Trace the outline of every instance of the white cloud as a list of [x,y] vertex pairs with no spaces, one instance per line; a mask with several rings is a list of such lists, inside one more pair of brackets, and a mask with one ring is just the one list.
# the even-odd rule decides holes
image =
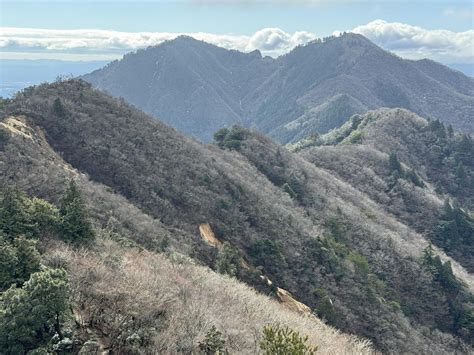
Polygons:
[[[116,31],[88,29],[72,30],[60,30],[0,27],[0,58],[60,58],[77,56],[78,59],[85,58],[120,58],[124,53],[149,46],[157,45],[167,40],[173,39],[180,35],[187,35],[229,49],[235,49],[248,52],[257,49],[261,51],[263,55],[277,56],[288,52],[297,45],[304,44],[316,38],[316,34],[309,32],[300,32],[288,33],[278,28],[265,28],[256,32],[252,35],[197,33],[145,32],[122,32]],[[403,57],[412,59],[429,58],[447,63],[466,62],[474,62],[474,30],[462,32],[456,32],[445,30],[429,30],[419,27],[401,23],[391,23],[381,20],[377,20],[364,25],[356,27],[350,31],[362,34],[382,47]]]
[[277,28],[265,28],[257,32],[249,38],[245,50],[248,51],[258,49],[267,54],[272,56],[276,56],[287,52],[298,45],[306,43],[317,38],[315,34],[308,32],[296,32],[292,34],[289,34]]
[[376,20],[364,25],[353,28],[352,32],[359,33],[365,36],[380,46],[386,49],[394,52],[403,57],[413,59],[428,58],[444,62],[474,62],[474,30],[470,30],[463,32],[455,32],[447,30],[429,30],[419,27],[401,23],[391,23],[381,20]]
[[2,51],[21,52],[39,52],[88,54],[95,53],[120,55],[126,52],[150,46],[157,45],[167,40],[173,39],[180,35],[187,35],[225,48],[246,51],[258,49],[265,55],[279,55],[287,52],[299,44],[303,44],[315,38],[314,34],[306,32],[287,33],[277,28],[268,28],[261,30],[250,36],[243,35],[199,33],[140,32],[136,33],[101,30],[61,30],[18,28],[0,28],[0,47]]

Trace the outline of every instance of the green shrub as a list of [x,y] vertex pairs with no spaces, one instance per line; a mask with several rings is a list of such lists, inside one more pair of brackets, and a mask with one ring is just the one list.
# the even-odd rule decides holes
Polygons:
[[22,354],[46,344],[56,333],[62,338],[61,326],[67,317],[69,308],[68,295],[68,285],[65,271],[60,269],[47,269],[43,271],[34,273],[21,289],[12,287],[0,295],[0,349],[7,354]]
[[216,262],[216,268],[218,272],[222,274],[226,274],[232,277],[237,276],[239,272],[240,268],[240,259],[241,257],[239,251],[229,243],[225,242],[222,247],[219,251]]
[[225,340],[223,337],[221,332],[213,325],[209,330],[206,335],[203,341],[199,343],[199,350],[205,354],[224,354],[228,352],[225,349]]
[[260,348],[264,354],[271,355],[298,355],[313,354],[317,351],[317,347],[312,346],[307,343],[308,339],[308,336],[301,336],[298,332],[286,327],[284,328],[268,326],[263,327],[263,337],[260,343]]
[[281,273],[281,269],[285,268],[287,265],[285,258],[282,252],[283,248],[279,241],[275,241],[268,239],[260,239],[251,244],[249,251],[249,255],[253,260],[254,264],[259,266],[263,266],[265,270],[273,276],[277,276]]
[[214,140],[219,147],[231,150],[240,150],[242,146],[242,142],[248,137],[249,132],[242,127],[235,125],[231,129],[223,128],[217,131],[214,135]]
[[355,251],[351,251],[347,257],[347,260],[351,261],[354,266],[355,266],[356,272],[364,276],[367,276],[370,272],[368,260],[366,257]]
[[337,321],[337,314],[334,308],[331,300],[329,296],[326,291],[322,288],[315,288],[313,291],[316,301],[316,307],[314,310],[318,317],[327,321],[328,323],[333,324]]
[[362,132],[360,131],[354,131],[349,137],[349,138],[350,143],[357,144],[355,143],[360,143],[362,139]]

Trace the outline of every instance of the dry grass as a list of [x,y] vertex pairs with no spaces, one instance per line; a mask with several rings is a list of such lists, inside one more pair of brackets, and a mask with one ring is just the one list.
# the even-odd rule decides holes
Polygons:
[[61,261],[67,265],[76,306],[84,316],[83,321],[84,326],[99,329],[104,336],[103,342],[110,345],[116,352],[127,352],[123,340],[133,333],[142,334],[144,344],[150,350],[162,353],[195,352],[200,342],[213,324],[223,333],[228,350],[232,353],[258,353],[261,331],[264,325],[271,324],[286,325],[308,336],[311,343],[318,346],[321,354],[364,354],[373,352],[369,342],[342,333],[326,325],[314,316],[303,316],[285,309],[282,305],[235,280],[215,273],[209,269],[195,264],[185,257],[167,257],[163,255],[134,249],[123,249],[111,240],[99,240],[93,251],[74,251],[62,244],[49,246],[45,258],[48,263]]

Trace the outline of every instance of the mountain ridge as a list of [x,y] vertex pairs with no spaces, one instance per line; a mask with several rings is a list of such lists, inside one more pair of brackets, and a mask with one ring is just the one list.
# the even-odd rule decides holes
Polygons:
[[[208,223],[216,237],[236,250],[251,268],[247,269],[235,263],[236,277],[270,296],[276,286],[285,289],[323,318],[340,329],[372,340],[377,349],[448,353],[465,347],[470,338],[464,327],[454,322],[448,301],[448,294],[419,260],[429,243],[425,225],[416,225],[406,215],[406,205],[394,206],[389,214],[383,207],[384,200],[375,198],[343,177],[299,154],[292,154],[265,136],[238,127],[218,132],[214,145],[204,145],[183,135],[125,103],[93,89],[84,81],[64,81],[27,89],[5,105],[4,119],[24,115],[29,125],[40,130],[58,158],[81,173],[78,180],[98,225],[104,228],[111,220],[117,231],[142,247],[154,251],[180,252],[214,269],[220,253],[201,239],[198,228],[201,224]],[[57,199],[68,170],[61,164],[53,169],[49,155],[39,156],[39,150],[16,134],[0,152],[2,182],[17,184],[35,195]],[[427,204],[434,191],[399,177],[392,189],[398,194],[389,198],[404,205],[407,196],[428,209],[422,214],[435,220],[440,213],[440,203]],[[472,275],[441,249],[434,248],[455,275],[473,289]],[[390,180],[385,153],[374,160],[383,179]],[[469,307],[465,297],[468,287],[456,296],[461,307]],[[432,333],[423,331],[425,326],[435,329]]]
[[433,61],[427,60],[415,61],[403,59],[380,48],[361,35],[348,33],[337,37],[313,41],[275,59],[261,56],[258,52],[244,53],[226,49],[187,37],[165,42],[160,45],[125,55],[123,59],[82,77],[98,88],[125,99],[150,114],[177,128],[206,142],[211,141],[213,132],[236,123],[258,130],[284,143],[293,142],[315,132],[324,133],[336,127],[353,114],[381,107],[404,107],[425,117],[439,119],[460,131],[473,132],[474,80]]

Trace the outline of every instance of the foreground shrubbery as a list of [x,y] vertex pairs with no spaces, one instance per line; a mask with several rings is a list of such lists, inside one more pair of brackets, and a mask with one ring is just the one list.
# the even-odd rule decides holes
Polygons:
[[263,338],[260,343],[260,347],[264,354],[269,355],[310,355],[315,354],[318,348],[307,344],[308,338],[307,336],[302,336],[297,332],[287,327],[286,328],[267,326],[265,326],[263,330]]
[[85,206],[75,184],[71,182],[59,209],[42,199],[28,197],[18,190],[9,188],[0,191],[0,354],[21,354],[33,351],[40,353],[48,353],[52,351],[73,350],[72,341],[68,338],[71,334],[64,329],[65,323],[71,320],[70,296],[67,275],[65,269],[54,267],[44,267],[41,263],[41,256],[36,246],[39,240],[43,243],[51,237],[67,240],[75,244],[91,240],[94,235]]
[[217,274],[204,267],[195,265],[192,260],[176,254],[164,255],[122,247],[110,238],[98,238],[91,250],[71,253],[71,247],[64,244],[51,244],[45,257],[47,263],[67,265],[74,302],[81,313],[80,329],[102,335],[98,340],[115,353],[132,353],[136,351],[163,353],[214,353],[218,351],[224,353],[259,353],[259,345],[264,336],[262,330],[267,324],[276,324],[293,329],[303,337],[308,336],[307,344],[318,344],[321,353],[366,353],[371,351],[368,343],[338,332],[324,324],[315,317],[301,316],[283,307],[276,302],[231,278]]
[[4,354],[22,354],[41,347],[45,350],[58,343],[65,340],[63,326],[67,318],[71,316],[69,302],[68,284],[66,272],[61,269],[46,268],[41,271],[33,273],[28,281],[20,288],[12,286],[0,295],[0,348]]

